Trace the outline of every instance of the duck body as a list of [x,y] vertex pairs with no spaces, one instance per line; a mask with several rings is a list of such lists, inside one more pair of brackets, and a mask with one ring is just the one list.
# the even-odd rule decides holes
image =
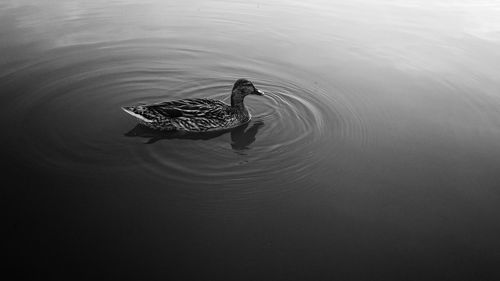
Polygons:
[[122,107],[126,112],[138,118],[141,123],[149,127],[154,129],[171,131],[178,130],[193,132],[198,132],[209,131],[233,128],[248,122],[251,119],[248,110],[239,111],[234,109],[229,105],[221,101],[201,98],[195,99],[186,99],[147,105],[142,105],[127,107]]
[[262,95],[262,92],[257,90],[252,83],[245,79],[238,79],[234,85],[231,95],[231,105],[218,100],[202,98],[185,99],[151,104],[130,106],[121,107],[124,111],[137,118],[141,123],[150,128],[159,130],[197,132],[206,132],[220,130],[224,130],[234,128],[249,122],[251,117],[243,102],[245,96],[252,94],[257,95]]

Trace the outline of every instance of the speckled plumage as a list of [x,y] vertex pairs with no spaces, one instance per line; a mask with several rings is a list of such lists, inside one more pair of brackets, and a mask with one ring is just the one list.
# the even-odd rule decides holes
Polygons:
[[123,110],[140,120],[141,123],[151,128],[161,130],[179,130],[191,132],[202,132],[229,129],[247,123],[250,119],[250,115],[243,103],[244,97],[249,94],[262,95],[262,93],[255,88],[252,83],[244,79],[238,79],[234,85],[231,96],[231,106],[219,100],[201,98],[177,100],[145,105],[140,105],[123,107]]

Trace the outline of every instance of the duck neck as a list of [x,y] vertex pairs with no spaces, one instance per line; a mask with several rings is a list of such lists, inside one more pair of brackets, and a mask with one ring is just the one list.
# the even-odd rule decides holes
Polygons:
[[231,96],[231,107],[239,111],[243,111],[245,110],[245,106],[243,102],[244,98],[244,96],[239,93],[235,92],[233,92]]

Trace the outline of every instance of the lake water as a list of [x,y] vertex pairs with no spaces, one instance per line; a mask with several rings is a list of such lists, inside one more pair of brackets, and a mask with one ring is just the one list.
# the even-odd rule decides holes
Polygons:
[[[142,280],[499,280],[500,223],[500,3],[494,0],[422,1],[412,0],[290,1],[73,1],[1,0],[0,5],[0,109],[3,200],[8,207],[8,265],[20,279],[109,280],[123,279]],[[197,135],[167,134],[145,129],[119,108],[124,105],[196,97],[214,98],[228,102],[233,82],[246,77],[267,95],[246,97],[245,103],[254,117],[248,125],[229,132]]]

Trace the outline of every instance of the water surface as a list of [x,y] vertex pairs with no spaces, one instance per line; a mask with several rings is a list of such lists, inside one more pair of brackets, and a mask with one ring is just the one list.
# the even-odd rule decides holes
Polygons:
[[[8,204],[11,264],[21,276],[80,279],[103,279],[258,280],[494,280],[499,277],[495,262],[500,259],[500,204],[500,79],[500,5],[494,1],[365,1],[182,1],[5,1],[0,2],[0,105],[2,133],[1,147],[5,197]],[[267,94],[244,100],[253,117],[248,125],[226,132],[192,135],[159,133],[140,126],[119,108],[124,105],[185,98],[206,97],[228,101],[233,82],[244,76]]]

